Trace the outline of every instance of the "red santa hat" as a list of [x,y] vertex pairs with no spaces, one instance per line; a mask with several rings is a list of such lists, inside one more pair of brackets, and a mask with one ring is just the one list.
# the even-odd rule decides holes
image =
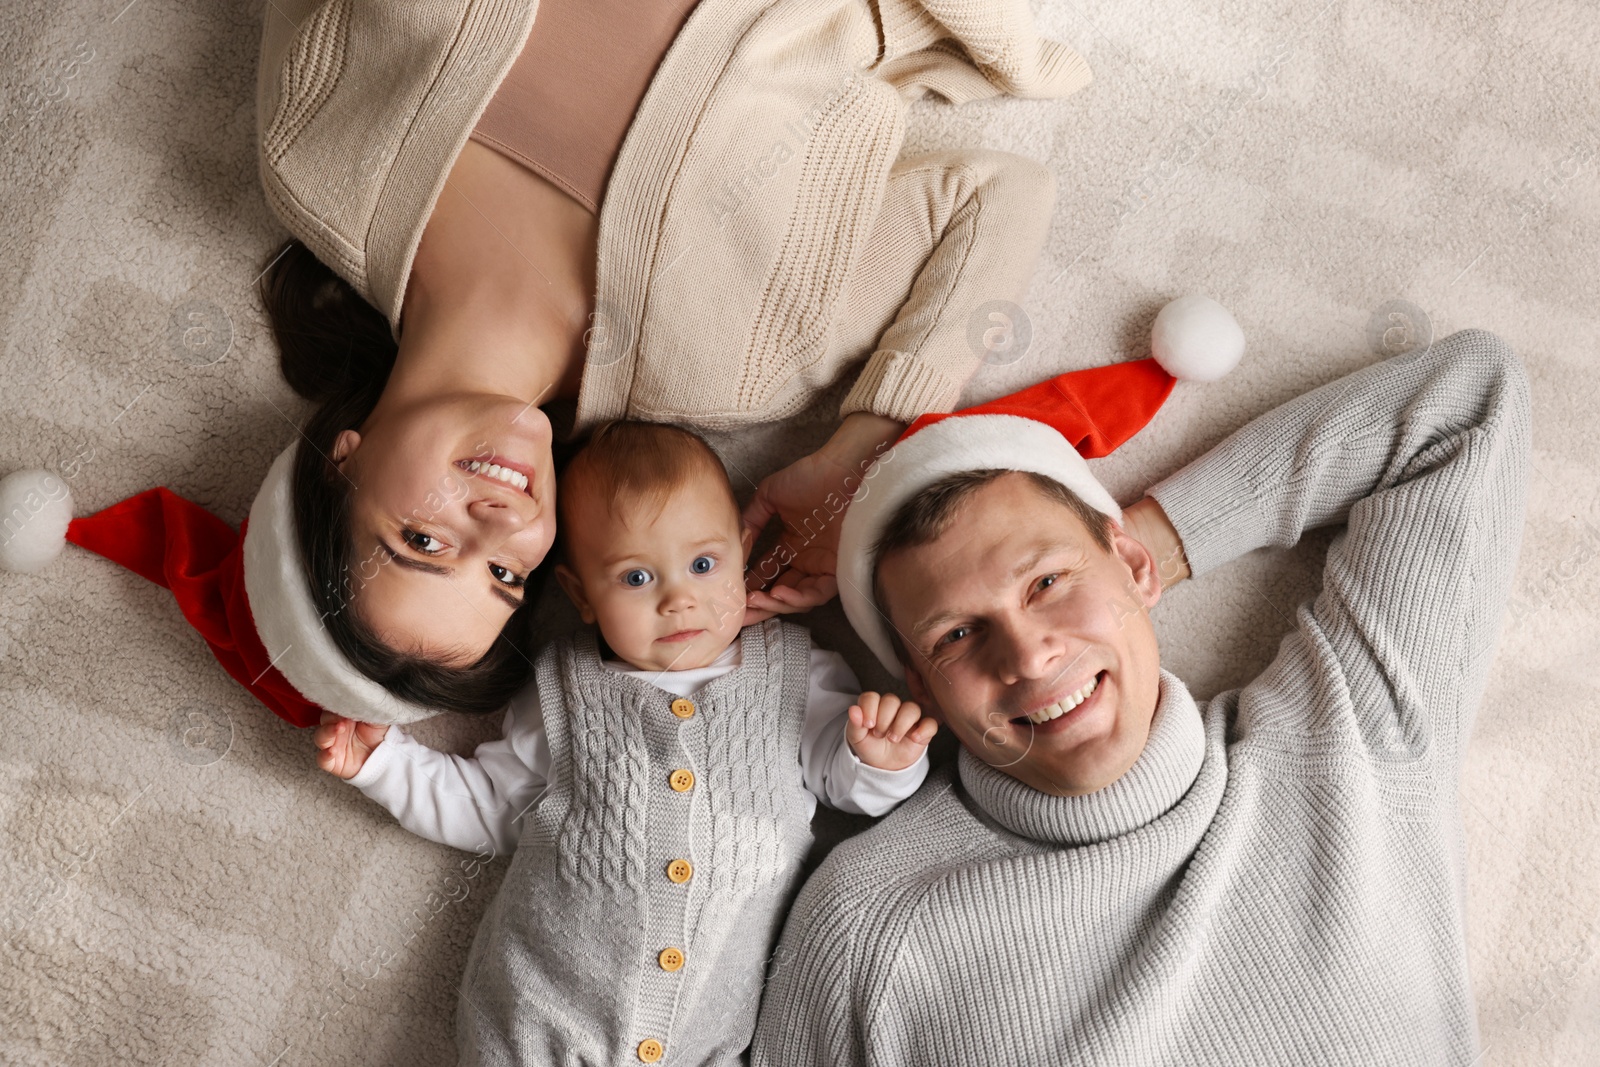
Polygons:
[[958,412],[920,416],[871,468],[844,515],[837,563],[840,599],[852,626],[890,672],[901,678],[905,673],[893,650],[887,618],[874,598],[871,572],[876,543],[895,514],[918,493],[947,476],[966,471],[996,469],[1031,472],[1051,477],[1079,495],[1086,503],[1121,523],[1121,510],[1084,461],[1107,455],[1146,426],[1180,379],[1214,381],[1229,372],[1244,354],[1244,336],[1236,321],[1218,302],[1193,294],[1171,302],[1159,313],[1152,331],[1152,358],[1067,373],[1002,398]]
[[170,590],[187,620],[203,636],[221,666],[272,711],[296,726],[316,726],[323,708],[365,722],[404,724],[438,713],[400,699],[354,669],[329,637],[310,594],[295,529],[290,479],[297,444],[281,453],[272,465],[239,532],[203,508],[161,487],[140,493],[91,516],[72,518],[70,493],[61,479],[46,471],[21,471],[0,480],[0,515],[6,518],[5,540],[0,545],[0,569],[24,572],[42,569],[70,541],[103,556]]

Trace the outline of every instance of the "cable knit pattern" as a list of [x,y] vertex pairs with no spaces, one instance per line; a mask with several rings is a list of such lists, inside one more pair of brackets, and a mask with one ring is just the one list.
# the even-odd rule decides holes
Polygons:
[[262,151],[266,161],[275,165],[332,91],[342,70],[347,52],[350,18],[349,0],[331,0],[311,17],[296,38],[285,60],[281,78],[285,103],[276,113],[262,140]]
[[809,129],[799,183],[802,193],[794,202],[783,243],[771,265],[758,316],[753,323],[739,399],[742,407],[767,408],[779,388],[789,384],[797,369],[804,371],[823,357],[850,270],[848,258],[867,238],[893,155],[903,134],[898,103],[883,107],[864,106],[861,97],[876,93],[894,102],[894,90],[880,82],[855,77]]
[[[750,1042],[767,959],[812,840],[798,751],[810,676],[810,639],[805,629],[773,619],[741,631],[741,666],[709,682],[691,698],[695,711],[686,718],[673,714],[671,693],[601,665],[592,630],[553,644],[538,656],[536,678],[551,759],[551,785],[527,813],[510,868],[474,939],[462,986],[456,1029],[462,1064],[611,1064],[636,1061],[639,1042],[652,1038],[664,1045],[667,1064],[736,1064]],[[668,971],[658,957],[668,947],[682,952],[682,966]],[[690,787],[680,792],[668,784],[673,770],[692,772]],[[668,878],[673,860],[689,861],[687,878]]]
[[[898,182],[906,104],[927,91],[957,102],[1001,95],[1062,98],[1089,83],[1089,68],[1070,47],[1038,38],[1026,0],[869,3],[865,0],[700,0],[660,63],[619,151],[600,206],[595,315],[574,430],[626,416],[723,428],[778,419],[798,411],[835,382],[860,374],[841,411],[867,410],[907,421],[928,410],[949,410],[981,360],[966,336],[968,318],[986,301],[1023,299],[1049,225],[1055,190],[1044,167],[1002,151],[938,152],[939,167],[982,181]],[[448,171],[530,33],[535,0],[482,0],[424,5],[386,0],[284,0],[290,10],[266,21],[257,116],[262,184],[268,201],[289,229],[387,316],[397,335],[412,259]]]
[[[592,634],[573,637],[571,650],[539,657],[537,680],[552,759],[552,780],[566,787],[547,791],[548,810],[537,820],[555,830],[555,850],[564,877],[580,884],[638,889],[645,885],[645,858],[647,850],[647,770],[650,765],[645,722],[663,703],[662,695],[637,688],[618,688],[601,669],[588,669],[594,646]],[[566,707],[557,702],[563,694]]]
[[1150,740],[1134,766],[1110,787],[1083,797],[1053,797],[1029,788],[964,752],[882,823],[837,847],[802,890],[785,929],[754,1042],[754,1067],[873,1065],[1373,1065],[1466,1067],[1479,1053],[1461,906],[1464,862],[1457,792],[1460,754],[1484,682],[1520,543],[1529,476],[1530,418],[1527,382],[1516,356],[1494,335],[1474,329],[1335,381],[1262,416],[1150,491],[1177,527],[1197,577],[1256,547],[1292,545],[1307,528],[1344,523],[1328,552],[1322,592],[1300,608],[1274,662],[1257,680],[1196,707],[1181,680],[1164,671]]

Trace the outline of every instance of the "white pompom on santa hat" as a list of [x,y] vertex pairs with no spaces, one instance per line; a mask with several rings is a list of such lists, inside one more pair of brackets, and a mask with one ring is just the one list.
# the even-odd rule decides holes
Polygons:
[[90,516],[72,518],[72,499],[63,480],[47,471],[19,471],[0,480],[0,513],[6,527],[0,545],[0,571],[37,572],[56,558],[69,540],[169,589],[186,619],[206,641],[217,661],[269,709],[296,726],[316,726],[324,709],[369,723],[407,724],[439,713],[394,695],[356,669],[335,644],[312,597],[296,536],[291,479],[297,445],[291,445],[272,464],[240,532],[204,508],[162,487],[147,490]]
[[1244,335],[1234,318],[1220,303],[1199,294],[1172,300],[1159,312],[1152,330],[1152,357],[1064,374],[1005,397],[958,412],[922,416],[874,463],[845,513],[837,558],[840,599],[852,626],[892,674],[905,677],[890,638],[889,622],[873,596],[872,570],[878,540],[900,509],[918,494],[950,474],[991,469],[1031,472],[1053,478],[1079,495],[1089,505],[1121,523],[1121,508],[1091,472],[1085,459],[1106,456],[1148,424],[1179,379],[1214,381],[1229,373],[1244,355]]

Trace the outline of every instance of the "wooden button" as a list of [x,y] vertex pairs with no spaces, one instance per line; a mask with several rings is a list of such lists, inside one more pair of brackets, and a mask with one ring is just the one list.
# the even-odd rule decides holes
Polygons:
[[694,784],[694,774],[687,769],[680,768],[673,771],[669,776],[669,785],[675,791],[684,792],[692,788]]
[[674,715],[682,719],[691,718],[695,713],[695,705],[690,699],[680,697],[672,701],[670,709]]
[[664,1047],[660,1041],[651,1038],[641,1041],[637,1047],[637,1055],[642,1062],[653,1063],[661,1059],[664,1052]]
[[666,872],[669,879],[675,883],[682,883],[688,881],[692,874],[692,867],[689,861],[680,858],[672,860],[666,867]]
[[682,951],[674,947],[669,947],[662,950],[658,956],[658,962],[662,969],[669,972],[674,972],[680,969],[686,960]]

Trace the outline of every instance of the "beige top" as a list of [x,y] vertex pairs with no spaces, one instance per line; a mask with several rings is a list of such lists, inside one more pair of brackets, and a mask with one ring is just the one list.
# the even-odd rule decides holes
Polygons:
[[[951,410],[982,359],[968,329],[992,302],[1022,299],[1048,226],[1055,191],[1049,170],[1020,157],[981,149],[900,160],[906,100],[932,91],[955,103],[1000,95],[1062,97],[1089,83],[1089,69],[1072,48],[1038,37],[1028,0],[700,0],[661,60],[616,156],[598,220],[596,307],[574,430],[624,415],[722,429],[791,416],[841,380],[855,379],[839,411],[869,411],[907,422],[923,412]],[[536,0],[274,0],[264,24],[257,113],[263,193],[288,228],[397,326],[414,254],[452,164],[530,36]]]
[[597,215],[615,158],[657,66],[698,0],[540,0],[533,27],[518,57],[475,126],[470,137],[545,177]]

